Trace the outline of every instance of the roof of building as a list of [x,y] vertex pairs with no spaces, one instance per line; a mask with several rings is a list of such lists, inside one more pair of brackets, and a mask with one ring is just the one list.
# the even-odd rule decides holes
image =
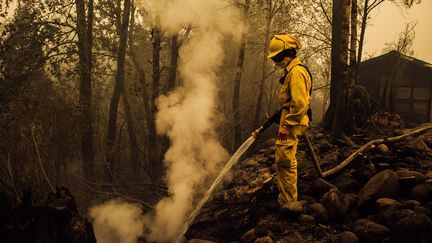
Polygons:
[[432,64],[416,58],[406,55],[395,50],[393,50],[385,54],[371,58],[367,60],[361,62],[361,65],[367,65],[382,61],[386,59],[401,58],[416,65],[424,67],[432,70]]

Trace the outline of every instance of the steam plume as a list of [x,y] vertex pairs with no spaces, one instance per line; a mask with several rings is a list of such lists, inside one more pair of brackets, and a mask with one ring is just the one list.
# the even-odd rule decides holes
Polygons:
[[137,0],[140,5],[166,33],[171,34],[176,33],[186,25],[192,25],[192,37],[182,47],[180,51],[179,73],[183,81],[183,85],[166,96],[159,97],[157,101],[158,112],[156,120],[158,133],[167,135],[171,141],[171,145],[164,157],[164,162],[167,169],[167,182],[170,196],[161,200],[155,207],[154,213],[142,217],[140,210],[135,206],[114,200],[91,209],[90,214],[94,221],[94,225],[98,242],[135,242],[145,227],[145,236],[149,241],[164,242],[172,242],[194,206],[194,200],[207,190],[209,178],[213,178],[220,170],[222,164],[228,161],[228,154],[218,141],[215,131],[220,116],[217,112],[217,85],[218,81],[217,72],[224,58],[223,42],[227,37],[239,41],[243,28],[237,13],[233,7],[228,7],[224,0]]
[[193,28],[193,36],[181,49],[179,71],[180,75],[184,81],[184,85],[166,96],[162,96],[157,100],[158,112],[156,121],[158,133],[168,135],[171,141],[171,145],[164,157],[164,162],[167,168],[167,180],[170,196],[161,200],[156,206],[154,214],[146,217],[146,227],[149,232],[146,238],[159,242],[168,242],[173,240],[193,207],[193,199],[206,189],[206,180],[210,176],[216,174],[222,163],[227,161],[228,155],[217,139],[215,132],[218,114],[216,110],[217,78],[217,69],[222,63],[224,57],[223,42],[227,36],[238,40],[242,30],[236,14],[233,9],[229,8],[220,0],[191,0],[173,1],[150,0],[141,2],[146,10],[153,10],[152,15],[159,20],[160,27],[170,33],[175,33],[187,24],[191,24]]
[[141,210],[138,206],[118,200],[112,200],[101,205],[96,206],[90,209],[89,214],[93,221],[93,226],[98,243],[115,243],[119,242],[128,243],[136,243],[138,239],[143,233],[144,224]]

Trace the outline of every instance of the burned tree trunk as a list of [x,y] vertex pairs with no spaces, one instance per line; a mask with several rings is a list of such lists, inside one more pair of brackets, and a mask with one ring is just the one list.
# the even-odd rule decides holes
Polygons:
[[93,131],[92,122],[91,94],[92,76],[92,56],[93,14],[93,0],[88,0],[87,12],[86,16],[86,8],[84,0],[77,0],[75,1],[77,16],[77,25],[76,27],[78,39],[77,43],[79,59],[79,72],[80,82],[79,99],[82,116],[80,124],[81,136],[81,154],[83,162],[82,166],[84,175],[88,179],[93,178],[95,170],[94,165]]
[[[128,31],[130,12],[130,0],[125,0],[122,19],[120,28],[118,32],[119,34],[119,46],[117,56],[117,62],[116,81],[112,98],[111,97],[110,105],[108,125],[107,138],[107,147],[106,151],[107,153],[106,160],[108,172],[106,175],[108,180],[111,182],[113,181],[112,172],[115,172],[118,166],[114,164],[116,160],[115,157],[116,131],[117,118],[118,106],[121,95],[124,88],[125,62],[126,51],[127,45]],[[116,16],[120,17],[120,13]],[[108,171],[111,170],[111,173]]]
[[349,102],[352,86],[353,86],[349,79],[348,72],[348,46],[349,32],[350,0],[333,0],[332,37],[331,63],[332,61],[331,74],[330,105],[326,113],[324,119],[324,127],[331,132],[332,136],[347,141],[351,142],[345,133],[349,124],[352,123],[352,119]]
[[258,96],[256,108],[255,113],[254,127],[258,126],[260,124],[262,115],[263,100],[264,94],[264,82],[266,74],[266,70],[268,59],[267,61],[268,49],[268,42],[270,38],[270,29],[273,16],[273,3],[272,1],[268,1],[268,12],[265,30],[265,37],[263,54],[261,79],[259,85]]
[[357,0],[351,0],[351,20],[350,47],[350,55],[349,70],[350,76],[354,83],[357,83],[358,80],[357,67],[356,53],[357,49],[357,18],[358,14],[357,9],[358,8],[357,4]]
[[[171,37],[171,42],[170,67],[168,72],[168,76],[167,85],[165,92],[166,93],[170,92],[174,90],[176,86],[177,71],[179,54],[180,43],[179,40],[179,36],[180,35],[176,34]],[[160,151],[159,160],[162,161],[165,154],[169,147],[170,141],[169,143],[169,138],[166,136],[162,136],[160,141],[161,147]]]
[[176,85],[177,70],[178,64],[179,52],[180,44],[178,40],[178,36],[177,34],[171,37],[171,62],[169,71],[168,78],[167,92],[173,91]]
[[365,3],[363,11],[361,26],[360,31],[360,35],[358,52],[357,59],[357,73],[358,71],[359,65],[361,62],[363,47],[364,39],[367,23],[368,14],[369,0],[365,0]]
[[[147,126],[149,126],[152,121],[151,111],[150,104],[149,99],[150,101],[150,96],[147,91],[147,87],[146,76],[144,66],[140,63],[139,58],[136,51],[131,51],[130,55],[135,68],[137,71],[139,76],[138,80],[141,87],[140,91],[143,104],[143,112],[145,116]],[[150,153],[152,152],[149,145],[150,144],[149,138],[149,134],[146,134],[146,140],[148,144],[146,147],[145,145],[143,164],[143,169],[148,176],[152,176],[152,169],[148,158]],[[134,50],[138,48],[135,44],[135,37],[134,33],[135,25],[135,15],[136,7],[133,5],[131,13],[130,32],[129,36],[130,48]]]
[[138,177],[142,175],[142,167],[140,161],[138,145],[138,140],[136,135],[136,131],[133,119],[133,115],[131,111],[130,104],[126,90],[124,88],[123,93],[123,101],[125,113],[128,132],[130,144],[131,154],[131,164],[133,169],[132,169]]
[[[242,73],[243,65],[245,56],[246,38],[246,33],[243,33],[240,45],[238,60],[236,70],[234,81],[234,88],[232,102],[233,115],[234,131],[234,149],[238,148],[242,142],[242,128],[241,124],[240,101],[240,92]],[[245,0],[243,14],[244,21],[245,21],[247,25],[247,15],[248,13],[250,0]]]
[[146,116],[150,116],[149,123],[149,135],[148,139],[149,145],[149,149],[150,153],[148,155],[153,168],[156,173],[156,175],[160,175],[162,173],[163,167],[160,161],[158,150],[158,137],[156,132],[156,128],[155,119],[157,111],[156,100],[160,93],[160,54],[162,37],[162,33],[159,27],[155,26],[152,31],[152,44],[153,48],[152,59],[152,85],[151,102],[150,107],[152,112]]

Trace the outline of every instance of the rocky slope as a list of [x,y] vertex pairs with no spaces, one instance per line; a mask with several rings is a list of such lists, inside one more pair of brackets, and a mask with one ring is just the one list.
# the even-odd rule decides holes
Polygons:
[[[335,175],[324,180],[317,177],[304,143],[300,142],[298,150],[298,177],[299,200],[306,200],[303,212],[296,214],[289,214],[281,212],[276,201],[277,187],[275,182],[274,153],[274,141],[257,142],[264,148],[253,151],[243,157],[233,170],[233,174],[231,182],[214,195],[191,226],[186,236],[192,242],[377,242],[432,242],[432,159],[429,147],[432,146],[432,129],[416,137],[410,137],[399,142],[382,144],[368,150],[359,156],[347,167]],[[358,148],[331,144],[329,138],[322,133],[312,132],[311,137],[323,171],[334,167]],[[353,137],[356,144],[363,144],[372,139],[396,135],[404,132],[392,127],[381,127]]]

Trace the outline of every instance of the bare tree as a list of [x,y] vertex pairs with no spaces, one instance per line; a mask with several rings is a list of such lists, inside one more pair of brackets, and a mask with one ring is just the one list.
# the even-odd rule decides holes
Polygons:
[[254,126],[258,126],[263,116],[262,114],[264,91],[264,86],[268,61],[267,54],[268,56],[268,43],[270,39],[271,29],[271,25],[273,20],[276,15],[282,8],[286,3],[285,1],[281,0],[266,0],[264,3],[265,6],[266,20],[264,31],[264,41],[262,61],[262,68],[261,77],[259,85],[258,96],[255,113],[254,122]]
[[123,14],[121,14],[120,1],[117,1],[116,15],[118,20],[116,20],[122,23],[118,27],[119,43],[117,55],[117,67],[115,79],[115,85],[112,97],[111,98],[110,105],[108,122],[107,141],[107,147],[106,151],[107,153],[106,160],[108,168],[107,178],[111,182],[113,181],[113,177],[112,172],[118,170],[118,165],[114,164],[117,160],[115,158],[115,150],[116,139],[118,106],[122,93],[124,89],[125,69],[125,60],[126,54],[130,13],[131,4],[130,0],[124,0],[123,5]]
[[411,23],[406,23],[404,28],[402,32],[400,33],[399,34],[398,38],[394,42],[386,43],[385,42],[386,48],[385,47],[384,50],[385,51],[395,50],[401,53],[408,55],[414,55],[413,44],[415,37],[415,28],[417,24],[417,22],[409,22]]
[[94,165],[93,131],[92,122],[91,92],[92,82],[92,53],[93,31],[93,0],[89,0],[87,4],[87,15],[86,12],[86,5],[84,0],[75,0],[77,16],[76,30],[78,36],[77,47],[78,45],[79,65],[80,87],[80,105],[82,114],[81,127],[81,146],[83,165],[83,171],[87,178],[93,178],[95,170]]
[[[234,149],[239,147],[242,142],[242,128],[241,124],[240,101],[240,93],[241,81],[245,56],[246,42],[246,31],[242,35],[240,45],[238,58],[235,75],[234,80],[234,86],[232,102],[233,117],[234,129]],[[243,19],[247,25],[248,12],[249,10],[250,0],[245,0],[243,6]]]
[[324,127],[328,129],[334,138],[338,138],[350,142],[349,138],[346,136],[345,131],[349,122],[350,122],[349,117],[350,111],[349,98],[353,84],[350,81],[348,74],[348,51],[350,20],[351,0],[333,0],[332,24],[332,28],[331,71],[330,105],[326,112],[324,119]]

